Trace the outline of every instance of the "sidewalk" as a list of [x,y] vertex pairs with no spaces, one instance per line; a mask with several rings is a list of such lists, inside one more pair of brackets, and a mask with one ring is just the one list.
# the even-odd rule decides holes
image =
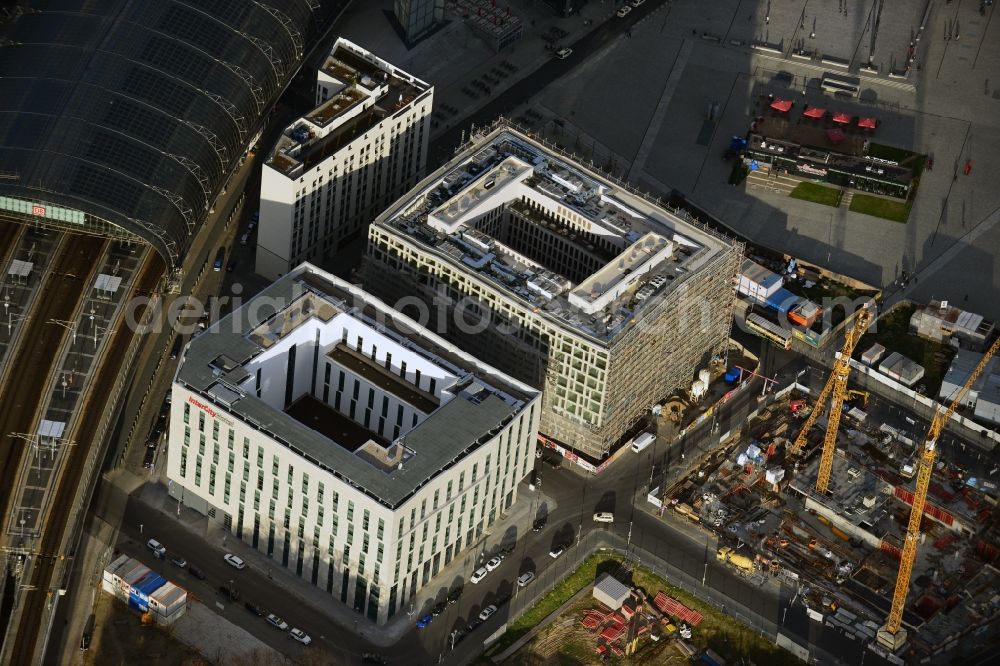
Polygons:
[[525,491],[507,514],[499,518],[475,545],[464,550],[463,555],[441,569],[429,584],[408,601],[409,610],[398,613],[385,625],[378,627],[364,616],[307,581],[295,575],[267,556],[225,532],[222,527],[193,510],[182,507],[178,513],[176,500],[170,497],[164,483],[154,481],[144,484],[135,496],[143,503],[173,519],[206,543],[216,545],[220,552],[231,552],[241,557],[251,566],[268,573],[269,577],[283,590],[324,614],[332,621],[344,628],[351,629],[360,628],[359,636],[382,648],[393,645],[412,628],[412,616],[421,612],[441,595],[442,589],[451,586],[456,578],[466,582],[479,563],[503,544],[513,541],[508,531],[522,538],[526,527],[534,518],[529,515],[536,501],[546,503],[549,513],[555,509],[556,503],[553,499],[540,493]]

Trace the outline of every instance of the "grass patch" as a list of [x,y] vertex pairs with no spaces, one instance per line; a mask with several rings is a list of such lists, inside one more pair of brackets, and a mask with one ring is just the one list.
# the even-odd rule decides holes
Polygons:
[[506,633],[491,646],[491,651],[501,651],[511,645],[528,631],[557,609],[583,588],[594,583],[600,573],[616,571],[620,566],[619,561],[591,554],[576,570],[561,581],[543,598],[519,617],[516,621],[510,624]]
[[926,387],[925,395],[936,396],[954,355],[954,349],[948,345],[921,338],[909,332],[909,321],[916,308],[914,304],[901,304],[882,316],[877,323],[877,331],[866,333],[856,347],[858,356],[873,344],[877,342],[885,346],[888,350],[886,354],[896,351],[922,365],[925,371],[924,377],[921,381]]
[[[651,604],[653,595],[661,590],[702,614],[705,618],[695,629],[690,642],[700,649],[709,647],[734,664],[741,658],[746,658],[753,662],[780,666],[801,664],[795,657],[752,629],[738,622],[728,615],[674,586],[645,568],[635,567],[631,572],[631,584],[644,590],[648,596],[647,602]],[[499,652],[508,647],[583,588],[593,583],[602,572],[623,572],[624,559],[619,555],[596,554],[591,556],[547,595],[511,625],[506,634],[490,647],[490,652]],[[559,641],[558,655],[571,656],[571,664],[601,663],[592,652],[595,643],[591,635],[584,641],[570,627],[578,627],[578,620],[584,609],[598,606],[589,596],[582,599],[552,624],[546,628],[513,657],[512,663],[533,663],[518,659],[527,658],[537,642],[545,643],[550,649],[552,640]],[[636,663],[662,663],[665,640],[657,644],[644,639],[640,644]],[[653,657],[653,652],[660,653],[658,658]]]
[[743,660],[753,663],[777,666],[801,665],[802,661],[750,628],[738,622],[728,615],[703,602],[698,598],[668,583],[648,570],[638,567],[633,572],[633,584],[644,589],[648,595],[655,595],[657,591],[662,590],[688,607],[695,609],[704,616],[704,620],[695,628],[690,642],[700,648],[711,648],[730,663],[738,663]]
[[824,186],[809,182],[802,182],[797,185],[789,195],[791,197],[833,207],[839,207],[842,194],[840,190]]
[[902,223],[907,221],[911,207],[911,200],[904,201],[892,200],[859,193],[855,193],[850,204],[851,211]]

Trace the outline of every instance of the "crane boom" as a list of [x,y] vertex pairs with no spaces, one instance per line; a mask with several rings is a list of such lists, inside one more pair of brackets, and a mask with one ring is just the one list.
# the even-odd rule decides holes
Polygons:
[[808,433],[817,420],[823,405],[831,393],[833,384],[833,377],[831,376],[819,394],[813,406],[813,407],[793,444],[792,453],[796,454],[800,453],[806,442]]
[[984,371],[991,358],[1000,348],[999,338],[983,356],[962,387],[955,392],[950,403],[945,411],[936,411],[925,438],[918,469],[916,485],[890,612],[885,626],[878,631],[878,641],[891,649],[895,650],[905,642],[905,630],[901,629],[903,612],[920,535],[920,527],[937,452],[937,440],[949,420],[966,394]]
[[832,374],[833,386],[833,394],[816,485],[816,489],[820,494],[827,491],[836,445],[836,440],[844,401],[847,397],[848,383],[850,372],[850,359],[858,342],[869,326],[872,316],[867,306],[857,312],[854,325],[847,335],[840,355],[836,360]]
[[[837,361],[834,369],[817,398],[811,411],[793,444],[791,451],[794,455],[800,453],[807,441],[808,433],[818,418],[827,399],[833,391],[838,375],[837,368],[842,366],[844,373],[844,387],[846,391],[846,378],[849,374],[849,360],[858,341],[869,325],[871,320],[871,313],[867,305],[857,312],[854,326],[848,334],[841,352],[841,356]],[[841,397],[841,406],[846,393],[842,392]],[[839,410],[836,418],[839,422]],[[826,439],[823,446],[826,451]]]

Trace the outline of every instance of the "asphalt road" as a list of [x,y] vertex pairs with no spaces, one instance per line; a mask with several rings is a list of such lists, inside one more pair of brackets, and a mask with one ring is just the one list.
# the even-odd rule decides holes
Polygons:
[[467,133],[471,125],[482,127],[505,115],[538,93],[555,80],[569,73],[594,53],[613,41],[620,38],[637,22],[665,4],[666,0],[649,0],[641,6],[632,10],[624,19],[613,16],[602,22],[597,23],[591,31],[574,43],[565,45],[572,49],[572,54],[564,59],[553,58],[533,72],[500,93],[475,112],[456,122],[436,139],[428,154],[428,171],[432,171],[452,157],[455,149],[461,142],[463,134]]

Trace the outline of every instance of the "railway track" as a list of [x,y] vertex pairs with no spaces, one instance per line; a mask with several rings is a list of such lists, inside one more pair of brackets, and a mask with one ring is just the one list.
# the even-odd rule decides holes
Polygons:
[[[47,630],[42,624],[45,608],[52,603],[53,576],[57,563],[64,555],[59,552],[68,528],[69,515],[79,492],[86,461],[92,456],[101,454],[101,442],[95,442],[94,437],[104,413],[103,404],[88,408],[84,403],[75,432],[76,446],[70,448],[67,460],[57,484],[50,510],[46,519],[40,545],[31,576],[30,588],[23,592],[23,605],[16,633],[8,632],[8,636],[15,635],[10,661],[12,665],[33,665],[39,633]],[[110,394],[126,360],[123,354],[107,354],[94,376],[95,385],[90,387],[87,402]],[[154,289],[164,269],[161,259],[154,253],[150,253],[134,281],[133,293],[149,293]],[[134,333],[126,326],[116,326],[112,337],[107,341],[108,349],[117,350],[127,349]],[[135,318],[141,318],[142,312],[138,311]]]
[[0,398],[0,518],[6,523],[25,445],[10,434],[29,432],[45,386],[44,378],[54,371],[56,353],[69,333],[66,328],[48,322],[53,319],[66,320],[71,317],[88,283],[89,276],[96,268],[95,257],[100,256],[105,240],[90,236],[68,237],[51,264],[52,268],[42,287],[43,293],[29,319],[19,348],[12,351],[10,374]]

